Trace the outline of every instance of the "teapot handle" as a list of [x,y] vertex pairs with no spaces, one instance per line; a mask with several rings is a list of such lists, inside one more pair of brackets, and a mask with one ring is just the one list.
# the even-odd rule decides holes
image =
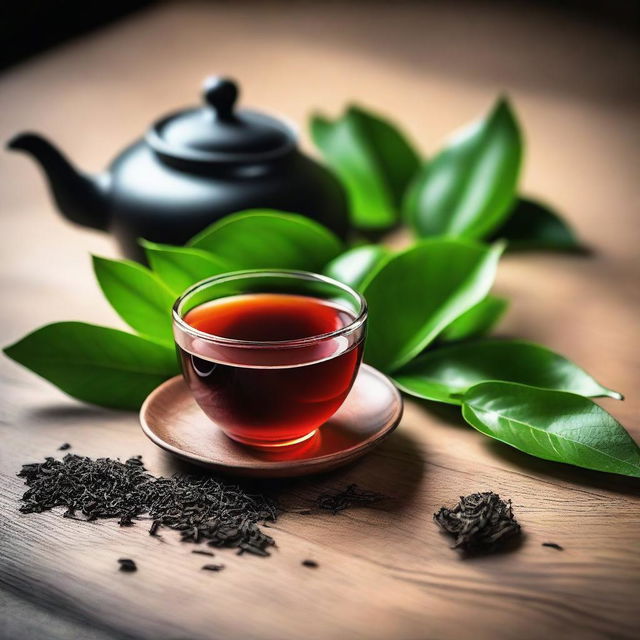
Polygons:
[[214,111],[218,120],[223,121],[231,121],[235,120],[234,109],[239,93],[237,85],[234,81],[228,78],[219,76],[210,76],[204,81],[203,88],[203,96],[205,101]]

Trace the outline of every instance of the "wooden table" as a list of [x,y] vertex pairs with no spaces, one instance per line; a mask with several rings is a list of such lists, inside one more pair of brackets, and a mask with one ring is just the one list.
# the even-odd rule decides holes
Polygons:
[[[640,582],[640,487],[636,481],[539,461],[487,439],[461,424],[455,413],[410,401],[400,428],[379,450],[360,462],[330,476],[292,483],[283,493],[288,503],[303,505],[325,488],[353,482],[397,497],[390,507],[308,516],[286,514],[273,530],[279,548],[269,560],[224,553],[224,573],[200,572],[201,559],[169,532],[161,542],[148,536],[144,525],[122,530],[115,523],[81,524],[52,513],[25,516],[16,512],[23,485],[15,475],[22,463],[57,454],[57,447],[68,440],[77,454],[127,457],[140,452],[153,473],[172,473],[177,464],[143,437],[136,416],[81,405],[8,360],[2,359],[2,482],[1,637],[17,639],[254,639],[595,638],[638,638]],[[638,158],[637,49],[631,37],[574,15],[480,3],[342,5],[301,3],[290,6],[243,3],[162,5],[16,67],[0,77],[0,126],[3,139],[26,127],[49,133],[83,168],[97,170],[160,113],[196,99],[200,80],[212,71],[233,74],[244,84],[244,103],[285,113],[301,124],[313,106],[334,112],[351,99],[398,116],[427,153],[435,151],[446,133],[488,108],[498,91],[508,89],[526,126],[528,145],[524,189],[554,202],[596,252],[592,257],[535,254],[505,257],[496,289],[513,301],[500,333],[537,340],[577,361],[604,383],[626,394],[625,403],[608,400],[602,404],[640,439],[637,164]],[[45,322],[75,318],[119,327],[93,281],[88,253],[114,254],[108,237],[67,225],[55,217],[42,180],[29,160],[2,153],[2,340],[4,345]],[[511,498],[527,537],[514,552],[462,561],[434,527],[430,514],[462,493],[491,489]],[[125,556],[138,560],[137,574],[118,573],[115,559]],[[320,563],[316,571],[300,566],[307,557]],[[540,546],[548,540],[565,546],[563,552]]]

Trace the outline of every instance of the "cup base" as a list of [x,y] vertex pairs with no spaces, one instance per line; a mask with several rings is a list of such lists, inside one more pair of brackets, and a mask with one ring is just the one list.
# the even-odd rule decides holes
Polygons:
[[362,365],[355,383],[343,406],[323,425],[318,428],[317,434],[299,445],[277,448],[253,448],[241,446],[225,435],[221,428],[206,416],[194,399],[182,376],[177,376],[161,384],[145,401],[140,412],[140,420],[143,432],[156,445],[176,457],[201,466],[216,474],[263,478],[287,478],[327,472],[351,462],[369,452],[378,445],[395,429],[402,415],[402,398],[396,388],[386,376],[367,365]]
[[307,434],[298,438],[290,440],[267,442],[258,440],[242,438],[225,433],[228,437],[238,443],[249,447],[261,449],[269,449],[271,450],[299,444],[308,440],[316,434],[318,430],[316,429]]

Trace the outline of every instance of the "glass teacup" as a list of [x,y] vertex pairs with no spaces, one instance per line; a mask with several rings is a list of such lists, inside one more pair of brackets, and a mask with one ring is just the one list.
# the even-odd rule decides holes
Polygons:
[[308,272],[279,270],[255,270],[228,273],[206,279],[189,288],[175,303],[173,311],[174,334],[181,360],[183,374],[199,406],[228,436],[244,444],[260,447],[283,446],[301,442],[311,437],[341,406],[353,385],[361,362],[366,330],[367,310],[365,299],[350,287],[324,276]]

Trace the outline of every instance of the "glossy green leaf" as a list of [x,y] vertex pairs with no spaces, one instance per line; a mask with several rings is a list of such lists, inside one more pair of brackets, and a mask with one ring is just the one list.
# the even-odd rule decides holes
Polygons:
[[451,140],[448,146],[442,151],[419,173],[409,190],[406,202],[406,215],[419,236],[437,236],[441,235],[479,239],[485,237],[500,225],[512,208],[515,197],[520,169],[523,145],[519,125],[506,99],[500,99],[487,118],[479,121],[466,128]]
[[127,260],[113,260],[93,255],[93,265],[95,274],[103,293],[113,308],[126,323],[142,335],[173,344],[171,310],[175,297],[171,290],[166,287],[154,273],[137,263]]
[[571,228],[558,214],[548,207],[542,204],[526,198],[520,198],[507,219],[492,235],[496,238],[505,239],[508,243],[508,250],[530,250],[547,249],[565,251],[578,251],[582,249],[579,241]]
[[474,385],[487,381],[505,381],[570,392],[584,396],[607,396],[621,400],[620,394],[601,385],[582,369],[569,360],[542,346],[523,341],[504,341],[486,339],[445,346],[428,352],[409,363],[393,376],[400,389],[421,398],[455,404],[461,404],[461,394]]
[[393,253],[388,249],[379,245],[363,245],[350,250],[342,254],[330,262],[324,269],[324,274],[348,285],[357,290],[363,290],[367,283],[390,257]]
[[508,308],[508,300],[490,295],[457,318],[447,327],[442,331],[441,338],[446,341],[454,341],[479,337],[490,332],[502,317]]
[[66,393],[82,401],[107,407],[123,409],[138,409],[149,393],[164,380],[178,373],[178,365],[174,349],[149,339],[113,329],[76,322],[62,322],[45,326],[26,336],[14,344],[4,349],[6,355],[54,384]]
[[595,470],[640,477],[640,449],[619,422],[591,400],[578,395],[561,391],[543,389],[505,382],[486,382],[473,387],[464,394],[463,415],[468,423],[482,433],[537,457]]
[[210,252],[221,260],[232,264],[239,269],[270,268],[297,269],[319,272],[325,265],[342,251],[342,243],[333,233],[321,225],[303,216],[268,210],[252,210],[231,215],[210,226],[190,241],[189,246]]
[[394,371],[420,353],[446,326],[485,297],[492,286],[498,262],[503,246],[490,247],[469,241],[449,239],[430,239],[420,242],[409,249],[392,257],[367,284],[363,292],[369,307],[368,335],[365,356],[367,362],[384,371]]
[[180,247],[158,244],[143,240],[141,244],[144,248],[150,265],[154,272],[171,291],[177,297],[189,287],[200,280],[216,275],[233,270],[234,266],[212,254],[203,250],[187,247]]
[[386,228],[396,223],[400,214],[402,201],[406,188],[418,170],[420,158],[405,136],[390,122],[361,108],[351,106],[341,118],[331,121],[318,115],[312,116],[310,125],[312,138],[327,162],[339,176],[347,190],[353,225],[358,228],[371,229]]

